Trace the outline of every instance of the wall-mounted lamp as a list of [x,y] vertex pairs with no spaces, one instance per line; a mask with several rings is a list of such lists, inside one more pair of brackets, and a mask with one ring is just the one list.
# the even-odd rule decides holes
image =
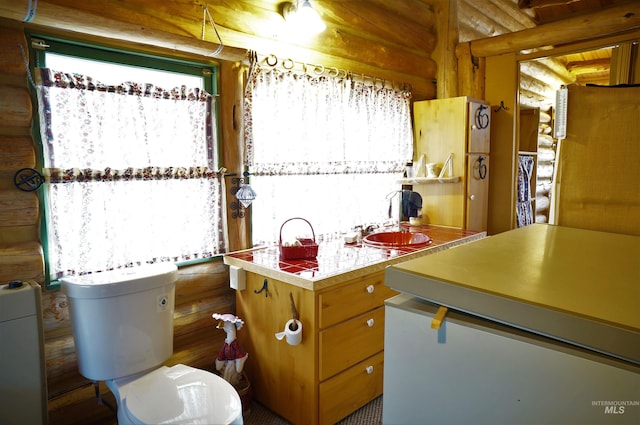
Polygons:
[[293,2],[285,3],[283,7],[283,16],[288,25],[290,25],[297,34],[307,34],[312,35],[317,34],[325,30],[326,26],[317,11],[313,9],[309,0],[294,0]]
[[244,182],[248,180],[249,173],[245,171],[242,177],[233,177],[232,182],[235,186],[230,189],[231,194],[235,196],[238,202],[231,202],[232,218],[242,218],[245,216],[244,209],[248,208],[256,198],[256,194],[249,184]]

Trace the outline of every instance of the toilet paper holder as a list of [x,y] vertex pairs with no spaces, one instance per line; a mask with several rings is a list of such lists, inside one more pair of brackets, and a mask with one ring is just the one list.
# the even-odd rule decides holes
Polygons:
[[298,313],[293,297],[293,295],[290,291],[290,306],[292,315],[292,319],[288,320],[285,325],[284,330],[275,334],[275,337],[279,340],[286,339],[286,342],[290,345],[297,345],[301,343],[302,337],[302,323],[299,319]]

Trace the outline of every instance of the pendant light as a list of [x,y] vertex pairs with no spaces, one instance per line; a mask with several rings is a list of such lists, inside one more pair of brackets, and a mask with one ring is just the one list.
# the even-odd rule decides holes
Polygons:
[[283,8],[283,15],[287,24],[291,26],[296,33],[302,35],[315,35],[325,30],[326,26],[318,13],[311,5],[310,0],[297,0],[293,2],[287,3],[286,2]]

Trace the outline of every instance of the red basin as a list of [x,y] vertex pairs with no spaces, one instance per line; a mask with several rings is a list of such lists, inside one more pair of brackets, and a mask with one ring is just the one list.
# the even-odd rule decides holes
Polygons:
[[414,232],[408,232],[394,231],[392,232],[380,232],[371,234],[363,238],[363,242],[367,245],[382,248],[413,247],[417,248],[428,245],[432,242],[430,237],[424,233]]

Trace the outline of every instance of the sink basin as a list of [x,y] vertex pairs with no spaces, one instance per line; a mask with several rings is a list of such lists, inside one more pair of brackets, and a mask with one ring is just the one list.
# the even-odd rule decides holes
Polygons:
[[403,247],[418,248],[428,245],[432,242],[430,237],[424,233],[416,232],[411,232],[392,231],[388,232],[380,232],[371,234],[363,238],[363,242],[367,245],[382,248],[394,248]]

